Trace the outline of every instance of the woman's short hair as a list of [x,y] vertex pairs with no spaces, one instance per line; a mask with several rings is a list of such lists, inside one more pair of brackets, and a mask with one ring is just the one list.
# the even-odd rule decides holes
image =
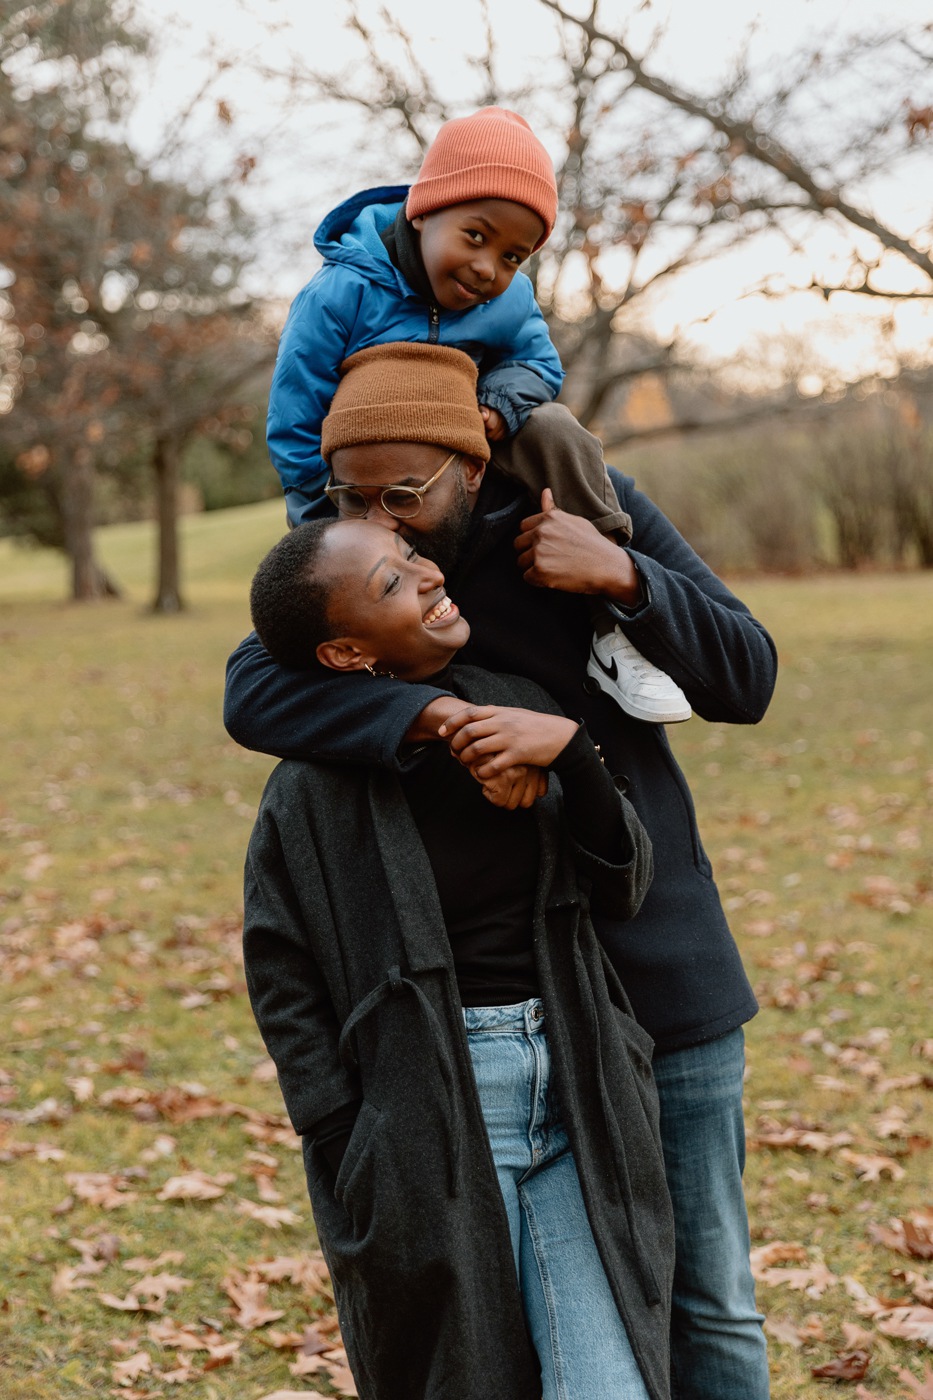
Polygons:
[[302,523],[293,529],[272,548],[258,567],[250,588],[250,608],[253,625],[264,647],[278,664],[294,669],[311,669],[316,663],[316,648],[323,641],[330,640],[340,632],[330,610],[331,586],[321,563],[323,541],[329,530],[339,523],[335,518]]

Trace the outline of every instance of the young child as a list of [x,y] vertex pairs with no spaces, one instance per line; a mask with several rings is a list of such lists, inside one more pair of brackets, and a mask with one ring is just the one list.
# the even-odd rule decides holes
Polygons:
[[[329,473],[320,451],[321,425],[338,384],[343,363],[352,353],[376,344],[409,341],[446,344],[467,352],[479,368],[478,395],[488,440],[498,445],[494,464],[529,488],[534,500],[550,485],[557,506],[585,516],[624,545],[631,538],[630,517],[620,510],[596,440],[579,428],[580,448],[548,466],[545,453],[514,450],[511,442],[536,406],[552,402],[564,375],[528,278],[516,274],[521,263],[548,239],[557,215],[557,186],[548,154],[520,115],[494,106],[442,126],[412,187],[382,187],[355,195],[325,217],[314,238],[325,264],[294,300],[282,336],[270,394],[267,429],[269,451],[284,488],[290,526],[329,512],[324,492]],[[688,719],[691,711],[683,691],[636,650],[605,610],[598,620],[588,670],[595,683],[635,718],[660,723]]]

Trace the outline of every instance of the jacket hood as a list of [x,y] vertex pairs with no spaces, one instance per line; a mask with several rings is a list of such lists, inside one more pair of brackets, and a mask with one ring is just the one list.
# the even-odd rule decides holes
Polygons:
[[397,268],[392,264],[381,235],[393,222],[408,193],[408,186],[387,186],[362,191],[350,197],[325,216],[314,235],[314,246],[327,262],[339,263],[355,268],[373,281],[389,287],[396,293],[411,295],[411,289]]

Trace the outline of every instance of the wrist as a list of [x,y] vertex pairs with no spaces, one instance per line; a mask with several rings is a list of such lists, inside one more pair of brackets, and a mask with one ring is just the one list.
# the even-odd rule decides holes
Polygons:
[[628,608],[637,608],[645,599],[640,575],[630,554],[623,548],[614,548],[615,557],[606,572],[601,593],[608,600]]
[[422,743],[439,740],[438,730],[441,724],[464,708],[464,702],[453,696],[439,696],[427,705],[415,718],[406,733],[405,738],[406,743]]

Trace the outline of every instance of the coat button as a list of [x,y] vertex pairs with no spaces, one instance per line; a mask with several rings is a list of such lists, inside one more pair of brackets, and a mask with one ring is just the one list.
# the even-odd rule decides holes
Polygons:
[[626,774],[613,775],[613,782],[616,788],[620,793],[624,794],[629,791],[631,784],[631,780]]

